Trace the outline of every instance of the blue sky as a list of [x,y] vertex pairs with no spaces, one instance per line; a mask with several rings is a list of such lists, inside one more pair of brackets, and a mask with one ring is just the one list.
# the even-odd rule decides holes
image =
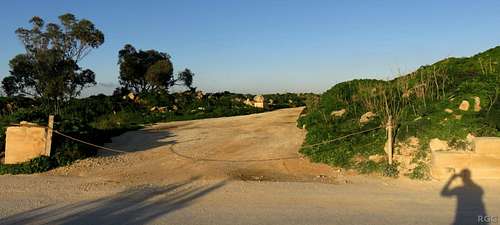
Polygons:
[[228,91],[251,93],[292,92],[323,92],[336,83],[356,78],[392,78],[399,72],[404,73],[448,56],[468,56],[500,44],[500,1],[355,1],[321,1],[224,0],[174,1],[65,1],[55,0],[33,1],[10,1],[0,2],[0,78],[9,74],[8,60],[24,50],[13,32],[20,26],[29,27],[28,21],[34,14],[54,23],[59,15],[69,12],[92,21],[104,32],[106,41],[100,48],[95,50],[81,63],[94,71],[98,82],[106,84],[118,84],[117,51],[129,43],[140,49],[154,49],[170,53],[176,70],[181,70],[187,67],[196,73],[194,85],[205,91]]

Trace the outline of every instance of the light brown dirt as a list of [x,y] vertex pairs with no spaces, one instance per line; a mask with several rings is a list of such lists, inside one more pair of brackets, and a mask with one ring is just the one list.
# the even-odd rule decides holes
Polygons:
[[223,179],[281,181],[308,181],[335,182],[335,178],[339,176],[339,170],[325,165],[312,163],[298,153],[306,132],[296,127],[296,119],[303,108],[293,108],[252,115],[178,122],[162,123],[154,125],[142,130],[129,132],[114,139],[107,147],[127,151],[131,153],[84,160],[68,167],[55,170],[50,174],[62,175],[99,177],[116,182],[139,183],[160,183],[190,179],[192,177],[199,177],[205,179]]

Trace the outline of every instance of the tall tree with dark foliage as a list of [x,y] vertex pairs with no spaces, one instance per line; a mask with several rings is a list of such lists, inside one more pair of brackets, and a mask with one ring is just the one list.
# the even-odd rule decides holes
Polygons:
[[174,78],[174,72],[173,65],[168,54],[154,50],[136,50],[131,44],[126,44],[123,49],[119,51],[119,58],[118,62],[120,69],[119,81],[123,88],[133,91],[136,93],[161,92],[168,92],[169,88],[175,85],[183,85],[191,89],[194,74],[188,69],[178,73]]
[[97,48],[104,43],[104,36],[102,32],[96,28],[91,21],[84,19],[79,20],[72,14],[59,15],[59,24],[53,23],[46,24],[40,17],[33,17],[30,21],[32,26],[30,29],[24,28],[20,28],[16,30],[16,34],[23,44],[26,52],[16,56],[9,61],[11,75],[4,78],[2,84],[5,93],[10,96],[20,94],[54,101],[58,103],[65,100],[78,96],[83,88],[87,86],[96,84],[94,72],[89,69],[82,68],[77,64],[94,49]]

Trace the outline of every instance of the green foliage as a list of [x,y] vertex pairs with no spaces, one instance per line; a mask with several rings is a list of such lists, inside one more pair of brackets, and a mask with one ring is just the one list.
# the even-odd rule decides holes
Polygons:
[[287,93],[279,94],[281,93],[278,93],[274,94],[267,94],[263,95],[263,96],[268,104],[267,103],[268,108],[273,109],[296,107],[305,106],[305,100],[308,98],[312,98],[312,96],[318,96],[315,94],[311,93],[301,94],[291,93]]
[[137,51],[131,44],[126,44],[123,49],[119,51],[119,58],[118,63],[120,67],[120,71],[119,80],[121,85],[128,90],[132,90],[136,93],[161,92],[168,92],[168,89],[181,81],[186,87],[191,88],[194,74],[188,68],[178,74],[176,79],[174,78],[173,71],[173,65],[168,54],[163,52],[159,52],[155,50]]
[[[362,124],[358,122],[360,116],[366,112],[365,104],[357,93],[361,89],[368,92],[384,81],[373,80],[356,80],[348,82],[340,83],[336,85],[322,95],[319,101],[315,100],[310,100],[310,104],[315,108],[308,108],[306,115],[299,118],[298,122],[299,126],[306,125],[308,132],[306,136],[306,144],[314,144],[339,138],[355,133],[373,129],[379,127],[382,119],[378,116],[368,123]],[[353,158],[356,155],[368,156],[372,154],[383,154],[383,147],[385,139],[385,132],[379,129],[358,135],[350,136],[337,141],[331,142],[312,148],[304,147],[301,152],[310,157],[313,161],[327,163],[332,166],[351,167],[355,165]],[[346,109],[346,113],[341,117],[334,117],[330,115],[333,110]]]
[[2,84],[5,93],[10,96],[17,94],[46,98],[52,100],[62,100],[73,97],[78,96],[84,86],[95,84],[95,74],[91,70],[81,68],[77,63],[89,53],[91,49],[99,47],[104,41],[104,36],[102,32],[94,27],[93,23],[85,19],[77,20],[73,14],[65,14],[59,17],[60,24],[49,23],[45,25],[45,23],[40,17],[34,17],[29,21],[32,25],[32,29],[21,28],[17,29],[16,33],[18,37],[23,43],[26,53],[17,55],[9,62],[11,75],[3,79]]
[[[333,166],[338,166],[348,168],[353,167],[355,163],[352,158],[357,155],[366,156],[366,157],[373,154],[383,154],[384,136],[384,132],[381,130],[375,130],[362,135],[352,136],[335,142],[322,144],[322,145],[311,147],[304,146],[300,151],[301,153],[310,157],[312,161],[326,163]],[[308,129],[309,131],[306,137],[306,143],[313,142],[312,140],[327,140],[342,136],[342,133],[336,133],[333,129],[325,127],[325,129]]]
[[192,86],[193,80],[193,78],[195,75],[192,71],[187,68],[182,71],[178,73],[178,80],[183,82],[184,86],[188,87],[191,91],[193,91],[197,88]]
[[54,159],[56,163],[56,165],[61,166],[69,165],[70,164],[75,161],[79,159],[82,159],[96,154],[96,150],[88,147],[88,146],[70,141],[63,141],[62,144],[61,144],[56,147]]
[[367,174],[379,172],[383,169],[382,168],[383,164],[375,162],[371,160],[367,160],[359,163],[356,165],[356,169],[362,174]]
[[429,171],[429,167],[424,163],[423,162],[419,162],[417,165],[408,176],[409,178],[419,180],[425,180],[429,179],[430,175]]
[[399,172],[398,167],[399,163],[395,162],[397,163],[393,163],[392,165],[387,163],[382,164],[382,168],[383,176],[396,178],[397,177],[399,176]]
[[142,93],[154,90],[158,91],[161,88],[167,88],[171,86],[170,82],[173,78],[173,66],[170,60],[170,56],[166,53],[160,52],[153,50],[144,51],[142,50],[137,51],[131,44],[126,44],[123,49],[119,51],[119,59],[118,63],[120,67],[120,73],[119,78],[120,84],[127,89],[133,90],[137,93]]
[[4,164],[0,164],[0,175],[7,174],[27,174],[44,172],[49,170],[53,168],[54,167],[54,163],[52,159],[48,157],[44,156],[40,156],[42,157],[35,158],[31,160],[28,162],[20,164],[10,164],[8,165]]

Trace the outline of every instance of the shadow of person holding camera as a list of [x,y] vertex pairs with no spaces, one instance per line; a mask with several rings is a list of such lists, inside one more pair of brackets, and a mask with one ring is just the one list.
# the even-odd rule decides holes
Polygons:
[[[458,174],[453,174],[447,182],[443,188],[441,192],[441,196],[446,197],[451,197],[456,196],[457,200],[457,205],[456,209],[455,218],[453,225],[459,225],[486,224],[490,223],[486,220],[490,217],[487,216],[485,206],[482,199],[484,192],[482,188],[471,180],[471,173],[469,169],[464,169]],[[461,186],[450,189],[450,185],[452,181],[460,177],[462,180],[463,185]]]

